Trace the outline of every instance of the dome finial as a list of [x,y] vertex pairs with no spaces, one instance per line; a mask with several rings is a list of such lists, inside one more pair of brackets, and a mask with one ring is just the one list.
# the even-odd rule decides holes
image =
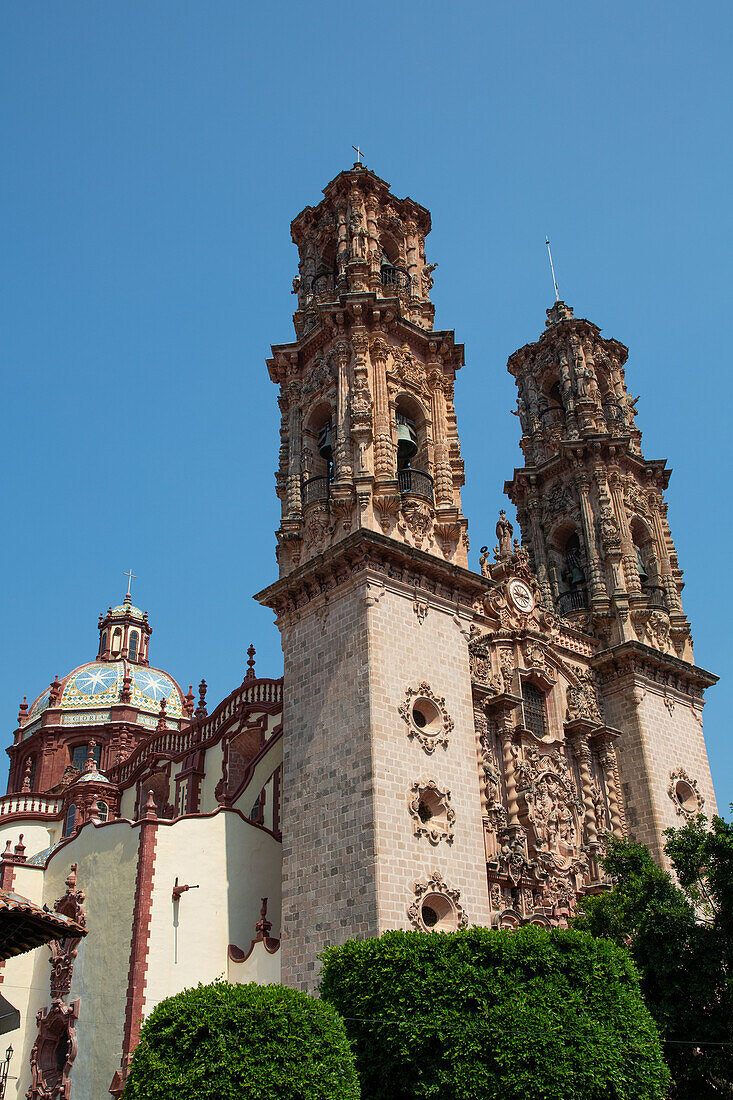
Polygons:
[[160,707],[156,731],[164,730],[167,728],[166,721],[166,711],[167,701],[164,696],[160,701]]
[[256,651],[254,646],[251,643],[247,650],[248,658],[247,665],[247,669],[245,677],[245,681],[256,679],[255,666],[255,655]]
[[88,752],[84,767],[84,773],[95,771],[96,767],[95,756],[95,751],[97,746],[96,742],[93,738],[89,743],[88,748]]
[[202,679],[199,686],[199,702],[195,712],[196,718],[206,717],[207,715],[206,697],[207,685],[206,681]]

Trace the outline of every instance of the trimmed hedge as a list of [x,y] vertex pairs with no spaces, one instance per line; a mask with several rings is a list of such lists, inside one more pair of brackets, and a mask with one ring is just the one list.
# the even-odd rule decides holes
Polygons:
[[277,985],[235,985],[219,982],[187,990],[159,1003],[143,1025],[124,1092],[124,1100],[326,1100],[358,1100],[360,1093],[353,1058],[341,1018],[330,1005],[297,991]]
[[615,945],[579,932],[526,927],[512,933],[479,928],[448,934],[391,931],[378,939],[351,942],[325,950],[320,995],[342,1014],[355,1049],[364,1100],[631,1100],[662,1100],[670,1078],[661,1054],[658,1032],[640,994],[638,976],[627,953]]

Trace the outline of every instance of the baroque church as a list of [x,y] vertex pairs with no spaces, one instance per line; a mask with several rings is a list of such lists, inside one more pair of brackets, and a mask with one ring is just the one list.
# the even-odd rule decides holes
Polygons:
[[280,982],[315,992],[323,947],[395,928],[446,931],[474,925],[566,924],[583,895],[609,889],[600,860],[610,835],[640,840],[663,862],[663,831],[716,804],[702,730],[703,692],[717,677],[696,666],[665,498],[670,473],[663,460],[645,458],[624,371],[627,348],[556,300],[539,337],[510,356],[524,463],[505,484],[520,530],[500,513],[494,548],[482,547],[479,573],[468,569],[468,523],[460,505],[464,471],[453,397],[465,351],[451,331],[434,330],[429,212],[358,163],[329,183],[318,206],[305,208],[290,226],[299,255],[293,342],[275,345],[267,365],[282,411],[276,489],[283,513],[277,535],[277,579],[254,598],[274,611],[284,654],[283,678],[260,677],[251,647],[242,683],[215,706],[151,663],[151,624],[129,595],[98,618],[97,654],[21,706],[11,744],[8,794],[0,799],[1,885],[82,924],[87,933],[0,963],[1,990],[22,1016],[6,1095],[43,1100],[93,1100],[121,1093],[143,1020],[161,999],[200,981]]

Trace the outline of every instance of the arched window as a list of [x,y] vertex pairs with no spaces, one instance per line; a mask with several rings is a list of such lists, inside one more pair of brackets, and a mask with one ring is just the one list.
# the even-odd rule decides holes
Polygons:
[[122,632],[120,627],[114,629],[112,640],[112,654],[115,655],[119,654],[122,642]]
[[585,574],[583,569],[581,543],[578,535],[575,531],[567,539],[564,550],[564,568],[563,578],[568,590],[573,591],[585,585]]
[[129,636],[128,657],[130,661],[136,661],[138,652],[138,640],[139,636],[137,631],[132,631]]
[[107,802],[97,800],[97,816],[98,820],[103,821],[107,821],[109,816],[109,808]]
[[[73,746],[72,764],[77,770],[82,771],[87,760],[89,749],[88,743]],[[99,770],[101,759],[101,744],[96,744],[94,750],[94,759],[95,765]]]
[[102,635],[100,650],[100,656],[103,656],[106,651],[107,647],[107,640],[108,636],[107,631],[104,631]]
[[66,837],[70,836],[73,831],[75,822],[76,812],[76,808],[75,804],[71,804],[68,809],[66,816],[63,835]]
[[547,733],[547,712],[545,695],[533,682],[524,680],[522,684],[522,691],[524,722],[525,728],[529,730],[539,739],[543,738]]

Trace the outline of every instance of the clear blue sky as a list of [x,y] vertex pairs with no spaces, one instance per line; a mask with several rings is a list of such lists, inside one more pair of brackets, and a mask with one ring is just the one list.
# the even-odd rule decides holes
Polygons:
[[[428,259],[439,264],[434,292],[439,327],[454,328],[467,353],[455,394],[468,476],[463,505],[470,519],[474,566],[478,547],[491,539],[505,479],[520,460],[513,382],[504,369],[508,354],[540,334],[552,295],[543,239],[551,235],[561,294],[576,310],[631,347],[628,376],[638,402],[645,454],[673,466],[669,516],[687,582],[684,596],[700,665],[725,673],[733,612],[730,574],[731,72],[733,17],[730,4],[433,2],[382,4],[161,0],[118,3],[6,0],[0,11],[1,148],[0,338],[4,363],[4,617],[0,711],[9,740],[20,700],[95,654],[97,614],[124,594],[124,569],[138,574],[133,593],[154,624],[150,659],[187,685],[207,677],[212,704],[241,681],[247,644],[255,641],[260,674],[281,674],[280,635],[250,595],[275,578],[277,405],[264,363],[270,344],[293,339],[291,283],[297,266],[288,223],[363,148],[369,168],[433,211]],[[729,730],[733,688],[730,678],[709,693],[705,728],[721,807],[733,799]]]

